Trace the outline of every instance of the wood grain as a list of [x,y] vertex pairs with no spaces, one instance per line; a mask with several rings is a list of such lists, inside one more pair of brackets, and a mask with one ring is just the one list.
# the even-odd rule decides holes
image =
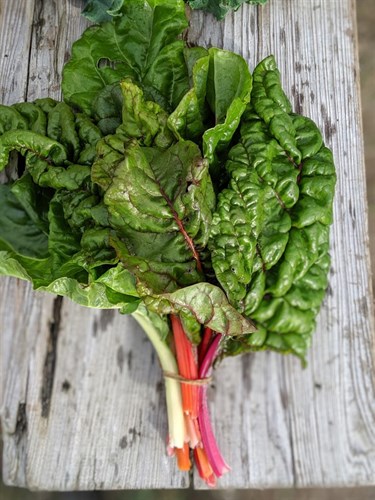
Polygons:
[[[302,370],[298,361],[267,352],[224,361],[217,371],[210,395],[210,406],[220,445],[233,470],[220,480],[219,488],[274,488],[280,486],[342,486],[369,485],[375,482],[374,334],[369,265],[366,203],[354,1],[348,0],[276,0],[261,8],[246,6],[220,24],[204,14],[193,12],[190,41],[220,46],[242,53],[251,67],[272,52],[279,63],[283,84],[297,111],[314,119],[322,129],[327,144],[333,149],[338,175],[331,248],[332,266],[329,291],[320,315],[307,369]],[[112,312],[91,311],[50,296],[34,293],[25,283],[4,279],[0,280],[1,388],[1,417],[4,445],[4,482],[36,489],[62,490],[188,487],[189,477],[176,471],[174,462],[165,456],[166,413],[160,370],[146,338],[132,320]],[[0,96],[3,104],[45,96],[60,97],[61,69],[72,44],[86,26],[80,15],[80,1],[4,0],[0,7]],[[205,487],[194,475],[194,487]],[[13,41],[14,26],[22,26]]]

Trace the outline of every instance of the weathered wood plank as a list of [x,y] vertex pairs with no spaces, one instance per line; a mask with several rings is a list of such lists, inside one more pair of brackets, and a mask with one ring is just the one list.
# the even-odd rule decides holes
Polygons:
[[[278,62],[284,87],[297,112],[305,114],[318,123],[326,142],[333,150],[338,176],[334,223],[331,233],[332,267],[329,292],[320,315],[307,370],[302,370],[297,360],[270,354],[259,354],[239,360],[226,360],[216,374],[216,387],[221,388],[213,393],[212,406],[216,429],[225,426],[219,436],[234,471],[221,479],[221,487],[267,487],[271,485],[321,486],[375,484],[374,330],[368,247],[367,217],[356,38],[355,4],[352,0],[306,1],[279,0],[261,8],[245,7],[219,25],[211,18],[194,13],[190,36],[193,41],[221,46],[242,53],[252,68],[263,58],[273,52]],[[246,384],[239,382],[244,374],[250,382]],[[203,487],[198,479],[195,487]]]
[[4,104],[17,102],[25,98],[28,80],[28,59],[30,44],[32,27],[32,23],[35,1],[31,0],[25,2],[22,0],[15,0],[11,2],[7,1],[0,3],[0,17],[2,29],[0,31],[1,74],[0,95],[0,102]]
[[[23,439],[25,423],[25,408],[28,374],[27,360],[29,352],[26,346],[31,345],[26,340],[27,333],[34,336],[39,329],[37,319],[41,311],[37,296],[30,300],[30,288],[21,283],[8,279],[1,279],[0,284],[0,318],[1,323],[0,334],[0,402],[2,431],[4,436],[8,434],[14,436],[12,440],[4,440],[4,456],[11,458],[4,461],[4,476],[19,480],[22,485],[25,481],[24,461],[26,441]],[[0,79],[0,102],[4,104],[25,100],[27,91],[28,75],[28,56],[31,39],[32,23],[34,4],[33,0],[26,3],[21,0],[16,0],[13,4],[15,10],[9,9],[9,5],[2,2],[0,6],[0,62],[1,66]],[[17,312],[17,316],[8,313],[10,305]],[[4,408],[3,403],[7,398],[10,404]],[[30,326],[29,330],[25,330],[25,324]],[[19,314],[25,305],[24,314]],[[6,177],[1,174],[0,180]],[[14,33],[19,34],[15,38]]]
[[[375,475],[373,322],[369,271],[364,171],[358,88],[354,3],[350,0],[278,0],[263,8],[245,7],[219,24],[210,17],[194,12],[190,39],[203,44],[219,45],[243,54],[252,69],[261,58],[274,52],[279,64],[284,86],[297,110],[313,118],[324,132],[328,145],[333,148],[339,174],[332,237],[332,268],[330,290],[322,310],[307,369],[302,371],[298,361],[267,352],[225,361],[215,375],[215,382],[210,394],[213,420],[224,455],[234,470],[220,480],[220,488],[268,488],[280,486],[340,486],[373,484]],[[151,349],[132,320],[111,312],[92,311],[30,291],[22,282],[0,280],[1,386],[1,414],[4,436],[4,481],[37,489],[94,489],[186,487],[187,477],[177,472],[173,461],[165,456],[166,415],[160,373]],[[47,1],[27,2],[5,0],[0,7],[0,37],[0,62],[8,54],[7,63],[1,67],[0,85],[4,103],[22,100],[46,96],[59,97],[60,70],[71,43],[85,27],[79,16],[80,3]],[[9,29],[22,18],[22,34],[15,44],[10,41]],[[34,21],[29,65],[19,64],[20,56],[29,53],[27,41],[31,36],[32,14]],[[194,486],[203,487],[198,478]]]
[[[6,483],[35,489],[52,490],[118,489],[131,488],[185,488],[188,484],[188,475],[176,473],[174,462],[166,457],[165,448],[167,429],[164,393],[160,370],[143,333],[131,318],[121,317],[118,313],[84,310],[67,300],[56,300],[48,295],[36,294],[24,283],[2,279],[0,286],[1,305],[2,385],[1,413],[3,425],[4,455],[4,479]],[[20,73],[19,86],[25,78],[24,93],[12,94],[7,103],[49,96],[60,99],[61,70],[73,42],[88,24],[80,17],[81,3],[41,1],[37,0],[33,11],[28,9],[23,19],[31,46],[23,49],[25,74]],[[11,0],[7,0],[8,17],[0,19],[0,30],[6,40],[10,40],[10,32],[1,28],[14,25],[23,5],[13,7]],[[1,71],[0,82],[5,94],[12,79]]]

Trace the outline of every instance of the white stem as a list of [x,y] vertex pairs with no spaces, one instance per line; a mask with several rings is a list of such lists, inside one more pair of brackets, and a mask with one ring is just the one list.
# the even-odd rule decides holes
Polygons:
[[[183,409],[182,404],[182,399],[180,382],[171,378],[165,377],[166,399],[170,440],[170,446],[179,448],[183,448],[186,434]],[[161,366],[164,371],[178,375],[178,369],[175,357],[165,342],[162,341],[158,332],[150,321],[145,316],[138,312],[133,312],[133,316],[143,329],[151,342],[157,353]]]

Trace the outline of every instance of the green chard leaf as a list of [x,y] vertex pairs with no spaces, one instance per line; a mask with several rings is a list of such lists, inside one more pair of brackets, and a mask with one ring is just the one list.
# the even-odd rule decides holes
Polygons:
[[233,136],[239,125],[241,117],[250,99],[252,80],[246,61],[240,56],[231,52],[211,47],[208,52],[197,59],[192,69],[193,86],[185,95],[167,122],[177,137],[192,140],[202,145],[204,155],[211,165],[217,163],[218,154],[227,148]]
[[[50,99],[41,99],[31,103],[22,103],[11,106],[0,106],[0,170],[4,169],[8,163],[10,152],[15,151],[26,157],[26,165],[37,184],[48,186],[48,177],[53,179],[51,187],[59,183],[59,178],[58,170],[50,172],[52,166],[66,167],[74,163],[90,166],[95,156],[95,150],[96,144],[102,135],[99,128],[86,115],[75,113],[66,103],[59,103]],[[87,176],[82,168],[73,168],[71,178],[80,177],[83,181]],[[68,183],[66,174],[60,169],[62,177],[61,184]],[[40,181],[39,177],[45,173],[44,182]]]
[[[132,288],[128,293],[120,292],[105,283],[105,275],[102,275],[98,280],[85,283],[75,278],[65,276],[56,278],[46,275],[46,270],[50,264],[50,259],[39,259],[27,257],[10,250],[3,250],[0,246],[0,275],[10,276],[29,281],[33,284],[34,289],[64,296],[74,301],[79,304],[87,307],[105,309],[118,309],[125,314],[131,313],[136,310],[139,304],[139,299]],[[119,274],[119,288],[123,290],[124,278],[123,274]],[[121,265],[121,273],[128,273],[130,281],[132,277]]]
[[[48,238],[45,229],[45,222],[46,214],[42,203],[37,208],[35,204],[35,198],[40,196],[40,191],[37,187],[33,190],[25,189],[18,180],[13,186],[5,185],[0,185],[0,250],[10,249],[23,254],[29,257],[38,259],[46,257],[48,253]],[[29,210],[27,211],[25,205],[28,205]],[[27,199],[22,197],[26,193]],[[39,203],[42,200],[38,198]]]
[[0,136],[9,131],[16,130],[27,130],[29,127],[28,120],[19,112],[17,110],[15,106],[10,106],[0,105]]
[[[99,161],[93,165],[92,178],[104,191],[104,202],[109,214],[109,225],[117,232],[113,242],[118,252],[119,258],[147,281],[156,273],[156,280],[152,280],[153,288],[160,281],[157,292],[162,292],[165,285],[163,277],[169,280],[172,275],[180,285],[190,284],[202,279],[202,265],[199,254],[200,249],[206,247],[214,204],[214,194],[208,171],[207,162],[201,158],[199,148],[192,142],[179,142],[164,150],[139,146],[133,139],[122,152],[111,147],[110,142],[115,143],[115,137],[99,145],[99,151],[107,151]],[[140,261],[133,259],[141,259],[144,263],[143,267]]]
[[119,84],[117,81],[110,85],[106,85],[102,90],[98,92],[92,103],[92,108],[90,113],[96,122],[98,127],[104,136],[112,134],[115,134],[116,130],[122,123],[122,117],[123,95]]
[[[100,130],[88,116],[73,111],[68,105],[48,99],[41,99],[31,103],[23,103],[10,106],[0,106],[0,170],[7,166],[10,153],[14,150],[25,157],[25,170],[21,177],[9,184],[0,185],[0,204],[2,208],[0,219],[0,274],[10,275],[31,281],[34,288],[64,295],[83,305],[91,307],[117,308],[124,312],[134,311],[139,302],[134,285],[127,287],[125,276],[133,276],[119,264],[114,249],[110,247],[108,235],[105,243],[98,244],[98,236],[93,236],[92,227],[105,221],[99,198],[91,190],[91,165],[96,155],[96,144],[102,136]],[[117,268],[112,266],[118,266],[117,275],[122,278],[116,281],[114,272]],[[111,264],[111,275],[106,275]]]
[[87,114],[94,116],[93,104],[106,87],[129,77],[143,88],[147,99],[152,99],[167,110],[173,109],[189,88],[188,76],[183,53],[185,43],[177,38],[187,26],[183,0],[127,0],[112,22],[108,22],[88,28],[83,35],[73,46],[71,60],[64,66],[62,87],[64,98],[68,103],[79,108]]
[[171,146],[174,141],[172,133],[167,126],[168,115],[159,105],[152,101],[145,101],[142,90],[138,86],[133,84],[130,80],[123,80],[120,85],[123,94],[122,113],[122,123],[118,128],[116,133],[120,135],[124,135],[126,139],[136,138],[143,146],[154,146],[163,149]]
[[66,152],[63,146],[56,141],[42,135],[33,132],[22,130],[11,130],[4,133],[0,138],[0,171],[4,169],[8,164],[9,156],[12,151],[16,151],[25,156],[27,155],[28,160],[43,158],[57,164],[63,164],[67,159]]
[[123,102],[123,123],[117,130],[116,135],[108,136],[99,142],[97,148],[98,158],[92,168],[92,181],[100,187],[103,193],[103,200],[108,213],[108,224],[116,233],[116,239],[121,240],[127,250],[122,247],[121,254],[129,253],[135,257],[151,261],[168,263],[164,265],[189,263],[189,268],[196,268],[198,273],[202,271],[199,256],[199,249],[207,246],[211,217],[215,202],[215,198],[206,160],[202,159],[198,146],[190,141],[180,141],[173,143],[173,139],[166,125],[167,115],[160,106],[144,99],[142,92],[138,87],[129,81],[123,81],[121,86],[124,97]]
[[314,319],[320,307],[327,285],[329,234],[329,225],[332,221],[332,206],[336,177],[331,153],[323,144],[320,132],[310,119],[292,114],[291,106],[281,88],[278,71],[273,57],[269,57],[254,70],[251,109],[242,124],[240,142],[231,149],[226,167],[230,178],[229,186],[219,194],[217,208],[214,215],[209,245],[214,270],[231,303],[237,310],[254,319],[258,328],[257,333],[240,341],[227,342],[227,352],[235,354],[243,351],[268,347],[284,352],[293,352],[303,358],[315,325]]
[[[114,251],[109,246],[109,239],[99,235],[99,231],[86,230],[81,239],[78,230],[73,230],[64,216],[64,209],[57,195],[51,200],[40,203],[44,193],[31,181],[30,177],[24,176],[11,187],[7,185],[0,185],[0,202],[3,210],[0,219],[0,274],[12,276],[31,281],[35,289],[66,296],[84,306],[100,308],[117,308],[126,313],[134,311],[138,305],[139,300],[135,285],[134,277],[119,263]],[[47,207],[49,223],[46,227],[46,209]],[[22,199],[22,203],[17,199],[17,195]],[[39,197],[35,205],[35,196]],[[111,268],[107,269],[109,263]]]

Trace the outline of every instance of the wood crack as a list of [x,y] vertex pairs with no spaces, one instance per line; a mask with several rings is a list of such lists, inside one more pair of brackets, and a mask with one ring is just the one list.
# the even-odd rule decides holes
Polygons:
[[[32,55],[33,43],[34,29],[35,27],[33,23],[31,26],[28,52],[27,63],[27,69],[25,83],[24,99],[27,103],[28,97],[30,78],[31,56]],[[34,13],[33,17],[34,19],[37,15],[35,12],[38,6],[34,5]]]
[[48,418],[49,414],[51,401],[57,356],[57,348],[61,319],[61,311],[63,299],[61,296],[57,296],[54,300],[53,307],[53,314],[52,321],[50,324],[49,335],[43,370],[43,374],[40,397],[41,407],[41,414],[43,418]]
[[290,452],[291,468],[290,472],[292,475],[293,487],[296,487],[298,484],[298,472],[296,468],[296,461],[294,445],[294,431],[292,423],[292,416],[290,413],[288,406],[288,398],[287,375],[287,367],[284,358],[282,361],[282,376],[280,396],[281,398],[283,407],[285,411],[288,433],[288,439]]
[[27,431],[27,421],[26,406],[26,402],[21,403],[21,401],[18,406],[16,424],[15,430],[14,434],[17,445],[19,445]]

